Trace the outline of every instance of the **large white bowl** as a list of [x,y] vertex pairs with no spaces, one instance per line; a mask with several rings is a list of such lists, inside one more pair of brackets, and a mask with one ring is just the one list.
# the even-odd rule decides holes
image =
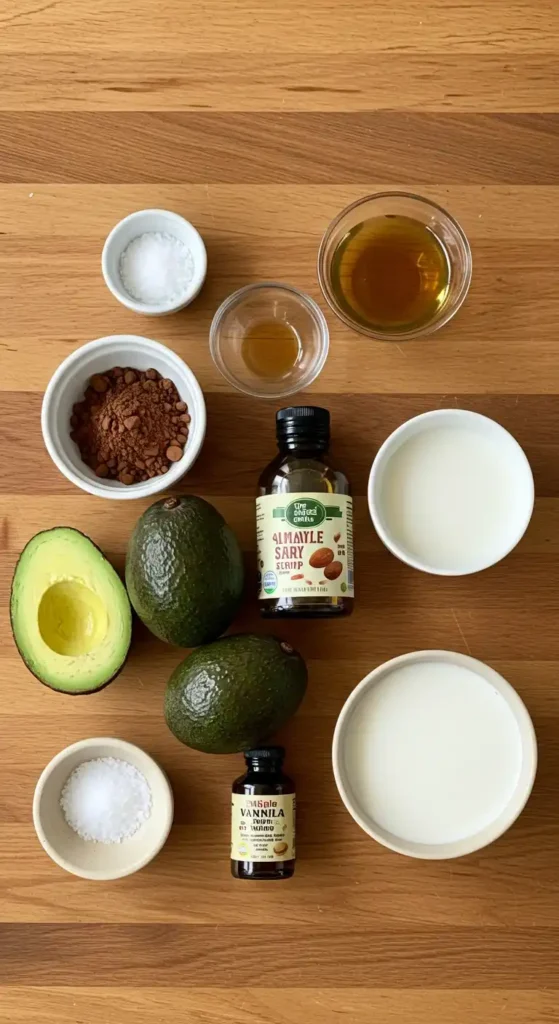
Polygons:
[[[167,315],[176,312],[191,303],[201,290],[206,276],[207,266],[207,253],[202,237],[194,226],[179,214],[161,209],[146,209],[133,212],[115,225],[106,239],[102,254],[102,270],[105,282],[114,297],[122,304],[133,311],[144,315],[155,316]],[[120,276],[120,257],[130,242],[143,233],[159,232],[171,235],[183,242],[192,254],[194,265],[194,273],[192,279],[181,295],[172,302],[157,304],[146,303],[133,298],[125,289]]]
[[[447,576],[468,575],[488,568],[504,558],[518,543],[527,529],[534,508],[534,481],[530,465],[524,451],[514,437],[496,421],[474,411],[452,408],[429,411],[402,423],[382,444],[373,462],[368,483],[368,501],[370,514],[377,533],[387,548],[400,560],[412,567],[431,574]],[[478,437],[492,444],[498,443],[514,477],[518,500],[509,502],[510,520],[499,541],[490,551],[486,550],[474,556],[465,551],[460,561],[452,566],[428,563],[403,545],[394,530],[383,504],[383,491],[384,479],[391,460],[401,447],[420,434],[441,427],[457,427],[471,431]]]
[[[531,793],[537,766],[537,743],[531,718],[523,702],[512,686],[494,670],[476,659],[457,652],[427,650],[402,655],[382,664],[367,675],[349,695],[339,715],[334,734],[332,755],[334,776],[341,798],[352,817],[368,835],[393,851],[419,859],[446,859],[464,856],[490,844],[505,832],[521,813]],[[371,690],[403,667],[421,663],[441,662],[473,672],[488,687],[487,700],[491,701],[496,694],[503,698],[517,726],[520,746],[520,768],[509,797],[494,818],[476,831],[451,841],[427,843],[414,841],[388,830],[374,816],[355,792],[356,779],[352,777],[350,750],[350,735],[353,716],[363,715],[363,701],[371,695]],[[408,722],[402,725],[401,740],[406,742]],[[414,784],[410,780],[410,792]]]
[[[41,422],[44,441],[52,460],[68,480],[90,494],[105,498],[126,500],[149,497],[165,491],[183,477],[195,462],[203,443],[206,429],[206,410],[202,391],[192,371],[172,350],[157,342],[143,337],[131,335],[114,335],[95,340],[79,348],[63,361],[50,380],[43,399]],[[167,472],[152,479],[127,486],[116,480],[101,480],[82,460],[77,446],[70,437],[70,418],[74,403],[82,399],[88,382],[92,375],[105,372],[115,366],[129,367],[141,370],[152,368],[173,381],[181,398],[187,405],[191,418],[189,434],[182,458],[171,466]]]
[[[162,848],[169,834],[173,817],[173,794],[167,777],[151,756],[136,746],[120,739],[103,737],[86,739],[73,744],[56,755],[42,772],[35,790],[33,804],[33,819],[37,835],[44,849],[54,862],[67,871],[83,878],[104,881],[120,878],[138,871],[150,862]],[[109,757],[125,761],[137,768],[144,776],[151,790],[152,802],[151,814],[134,835],[120,843],[109,844],[85,841],[66,823],[60,804],[60,796],[65,783],[72,771],[85,761]]]

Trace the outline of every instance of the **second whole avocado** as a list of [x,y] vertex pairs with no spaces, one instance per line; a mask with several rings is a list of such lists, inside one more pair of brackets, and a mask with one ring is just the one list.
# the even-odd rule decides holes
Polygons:
[[207,643],[219,637],[230,625],[241,601],[244,582],[243,556],[236,537],[221,515],[212,505],[201,498],[190,495],[163,499],[150,506],[139,519],[130,539],[126,561],[126,585],[133,608],[149,630],[162,640],[183,647],[192,647]]
[[206,753],[225,754],[249,749],[266,740],[282,727],[296,711],[304,696],[307,684],[307,669],[303,658],[288,644],[273,636],[239,634],[225,637],[194,651],[179,664],[168,681],[165,698],[165,715],[168,726],[177,738],[186,745]]

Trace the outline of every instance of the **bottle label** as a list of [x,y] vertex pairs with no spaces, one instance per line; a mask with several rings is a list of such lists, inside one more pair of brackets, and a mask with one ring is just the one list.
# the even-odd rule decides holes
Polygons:
[[352,499],[348,495],[306,492],[292,493],[268,495],[256,498],[258,578],[260,600],[275,600],[282,597],[353,597],[353,528]]
[[239,861],[261,862],[272,861],[285,861],[295,859],[295,794],[269,795],[262,796],[233,793],[232,798],[232,830],[231,859]]

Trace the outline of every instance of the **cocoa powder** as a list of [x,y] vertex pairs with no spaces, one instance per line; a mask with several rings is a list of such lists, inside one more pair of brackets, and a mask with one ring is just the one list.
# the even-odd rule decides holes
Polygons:
[[126,485],[144,481],[166,472],[170,464],[181,459],[188,436],[190,417],[186,403],[182,401],[173,382],[164,378],[154,369],[141,371],[130,368],[116,367],[92,377],[85,392],[84,399],[74,405],[70,422],[72,439],[79,447],[81,458],[100,478],[115,479]]

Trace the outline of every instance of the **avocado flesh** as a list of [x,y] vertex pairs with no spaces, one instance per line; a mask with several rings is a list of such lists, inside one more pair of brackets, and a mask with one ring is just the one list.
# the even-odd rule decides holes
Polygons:
[[99,549],[83,533],[68,527],[58,527],[36,534],[26,545],[16,566],[11,590],[11,617],[13,636],[19,652],[26,665],[39,680],[55,690],[71,694],[88,693],[104,687],[118,672],[126,660],[131,639],[131,610],[126,591],[118,575]]
[[266,740],[287,722],[297,709],[305,693],[307,682],[307,670],[303,658],[288,645],[274,637],[240,634],[225,637],[194,651],[178,665],[168,681],[165,698],[165,715],[168,726],[177,738],[188,746],[209,753],[231,753],[249,749]]
[[235,535],[221,515],[211,504],[195,495],[163,499],[150,506],[138,521],[129,542],[126,563],[126,585],[133,608],[150,631],[162,640],[183,647],[192,647],[214,640],[228,628],[239,606],[243,594],[244,570],[242,553]]

